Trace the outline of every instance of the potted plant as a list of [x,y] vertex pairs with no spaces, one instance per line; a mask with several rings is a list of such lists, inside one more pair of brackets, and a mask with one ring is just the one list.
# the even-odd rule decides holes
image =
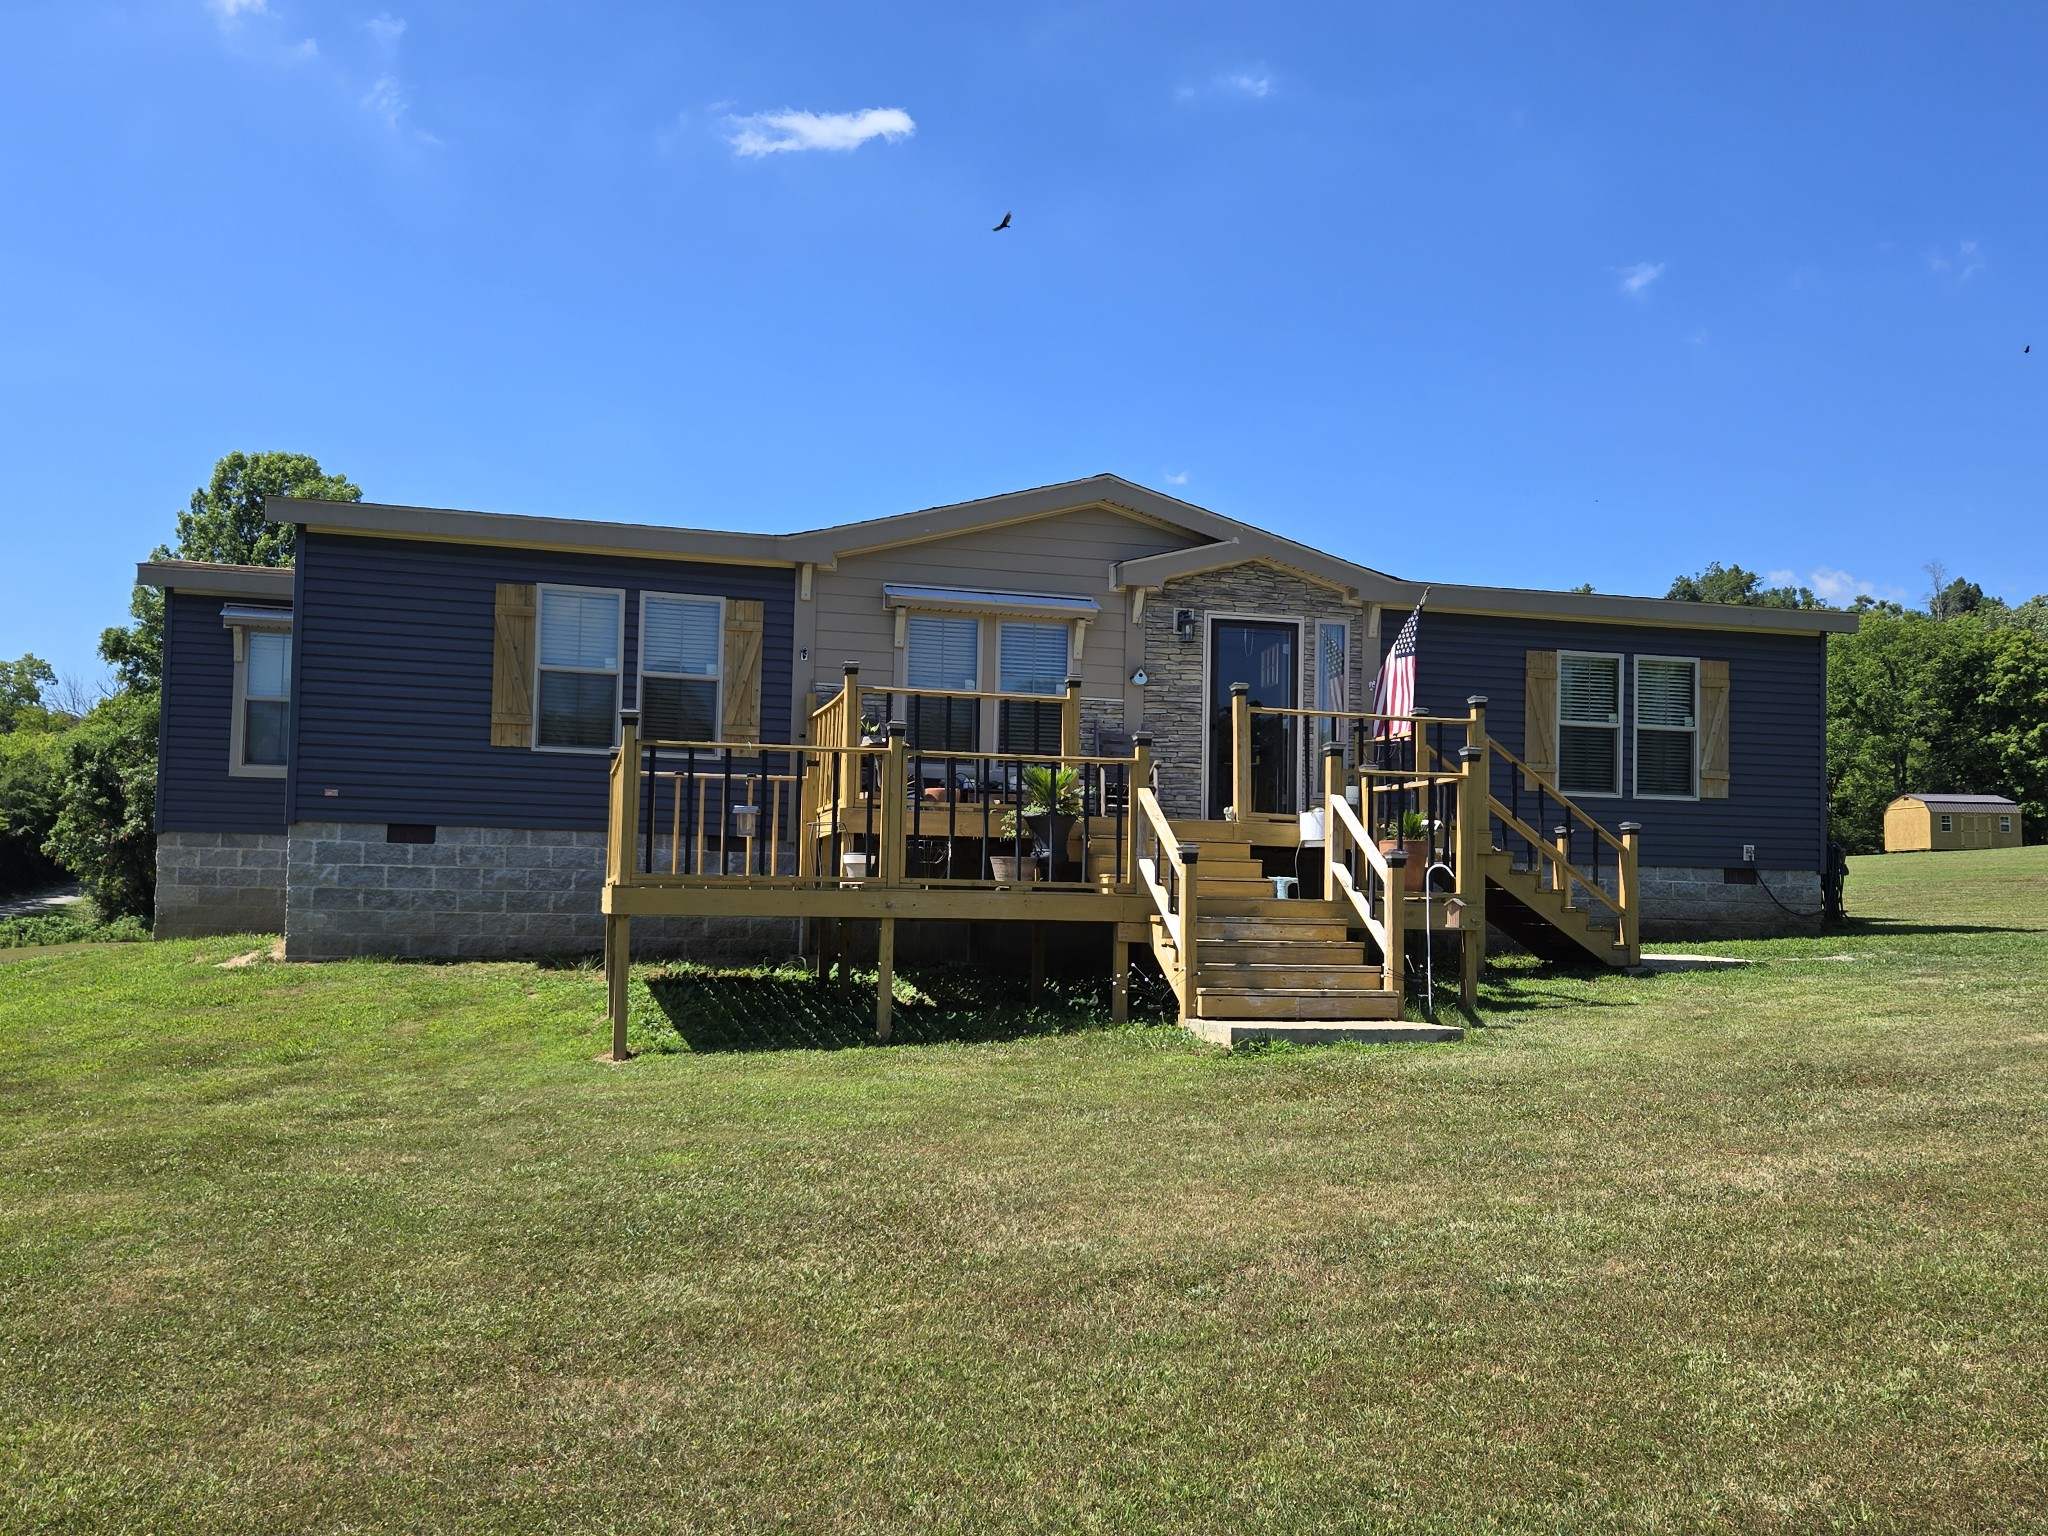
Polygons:
[[[1078,880],[1081,870],[1067,849],[1082,803],[1078,769],[1037,764],[1024,767],[1021,775],[1022,821],[1032,840],[1031,858],[1024,862],[1015,857],[1014,850],[1018,837],[1018,814],[1007,805],[993,812],[989,820],[994,838],[1013,849],[1013,853],[990,856],[996,879],[1033,878],[1037,858],[1049,856],[1051,880]],[[1034,869],[1019,869],[1027,861]]]
[[1384,853],[1399,848],[1406,856],[1404,889],[1409,892],[1419,892],[1424,888],[1428,862],[1427,824],[1420,811],[1410,810],[1384,823],[1380,829],[1379,849]]

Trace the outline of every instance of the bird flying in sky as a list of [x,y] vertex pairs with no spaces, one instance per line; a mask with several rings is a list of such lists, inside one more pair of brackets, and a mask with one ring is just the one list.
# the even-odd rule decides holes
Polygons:
[[1006,211],[999,224],[993,227],[993,232],[1000,232],[1009,228],[1011,224],[1012,215],[1010,211]]

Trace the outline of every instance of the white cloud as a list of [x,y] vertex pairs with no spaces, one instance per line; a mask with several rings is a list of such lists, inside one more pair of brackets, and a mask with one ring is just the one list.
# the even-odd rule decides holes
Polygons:
[[395,132],[408,105],[402,87],[396,78],[388,74],[379,77],[361,101],[362,108],[382,121]]
[[1665,266],[1663,262],[1639,262],[1631,266],[1615,269],[1619,277],[1622,290],[1632,297],[1638,297],[1661,276]]
[[1169,472],[1163,476],[1166,483],[1177,486],[1184,486],[1188,483],[1189,474],[1186,470],[1176,473]]
[[1238,72],[1218,77],[1216,84],[1222,89],[1257,99],[1265,98],[1271,92],[1272,80],[1269,73],[1261,72]]
[[301,63],[310,61],[318,56],[319,48],[316,40],[309,37],[283,51],[283,60],[288,63]]
[[908,113],[896,108],[872,108],[854,112],[821,114],[790,109],[727,119],[735,130],[728,140],[741,157],[759,157],[782,152],[817,150],[847,152],[876,137],[888,142],[914,135],[916,125]]
[[407,29],[407,23],[401,18],[394,17],[387,13],[380,13],[365,23],[366,28],[380,45],[388,49],[394,47]]
[[208,0],[208,5],[214,12],[225,20],[233,20],[245,14],[261,14],[267,11],[267,0]]
[[1857,577],[1845,570],[1823,565],[1802,576],[1792,569],[1768,570],[1764,576],[1765,584],[1772,586],[1806,586],[1822,601],[1830,604],[1843,605],[1860,595],[1903,602],[1908,598],[1903,589]]
[[1930,252],[1926,259],[1931,270],[1958,283],[1965,282],[1985,268],[1985,261],[1975,240],[1959,242],[1952,253],[1941,250]]
[[1708,331],[1704,328],[1694,330],[1685,338],[1688,344],[1695,346],[1705,346],[1709,344],[1710,337]]

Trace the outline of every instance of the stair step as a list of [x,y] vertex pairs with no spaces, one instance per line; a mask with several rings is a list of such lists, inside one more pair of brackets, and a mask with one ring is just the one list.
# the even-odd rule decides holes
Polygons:
[[1348,921],[1349,908],[1318,900],[1280,899],[1272,897],[1268,886],[1265,896],[1257,898],[1241,895],[1222,896],[1200,900],[1197,920],[1209,917],[1256,917],[1298,922],[1333,921]]
[[1315,943],[1342,943],[1347,937],[1347,927],[1340,921],[1325,919],[1298,920],[1260,916],[1226,916],[1198,913],[1196,928],[1198,941],[1202,943],[1233,943],[1247,941],[1269,941]]
[[1393,993],[1380,991],[1333,993],[1312,989],[1284,989],[1252,990],[1197,986],[1195,1011],[1200,1017],[1219,1020],[1284,1019],[1317,1020],[1390,1019],[1400,1017],[1400,1001]]
[[1230,949],[1219,946],[1214,960],[1207,951],[1200,957],[1198,983],[1199,988],[1235,992],[1284,993],[1313,992],[1338,995],[1380,991],[1381,971],[1358,962],[1315,965],[1296,962],[1266,963],[1240,961]]
[[1205,869],[1198,875],[1196,884],[1198,897],[1224,899],[1274,899],[1271,883],[1260,877],[1243,878],[1211,877]]
[[1259,861],[1248,857],[1240,859],[1236,858],[1212,857],[1205,852],[1198,861],[1196,869],[1197,878],[1205,881],[1210,878],[1229,879],[1258,880],[1270,887]]
[[[1339,939],[1297,939],[1292,931],[1280,937],[1241,938],[1213,935],[1205,930],[1198,935],[1202,956],[1215,955],[1223,965],[1335,966],[1362,966],[1366,964],[1366,945]],[[1202,969],[1208,970],[1206,958]]]

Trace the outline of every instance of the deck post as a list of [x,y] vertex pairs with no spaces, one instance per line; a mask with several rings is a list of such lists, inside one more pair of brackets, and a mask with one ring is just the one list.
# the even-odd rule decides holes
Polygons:
[[1248,683],[1233,683],[1231,690],[1232,762],[1232,787],[1231,802],[1236,820],[1240,825],[1247,824],[1252,814],[1251,769],[1251,714]]
[[1129,1016],[1129,972],[1130,968],[1129,941],[1123,937],[1123,926],[1120,922],[1116,927],[1112,945],[1112,986],[1111,995],[1112,1023],[1127,1024]]
[[1323,752],[1324,842],[1324,861],[1323,900],[1328,901],[1336,900],[1337,890],[1335,875],[1341,853],[1340,838],[1345,834],[1333,807],[1343,799],[1343,747],[1340,741],[1331,741],[1325,745]]
[[604,965],[606,978],[608,1011],[612,1030],[611,1060],[620,1063],[630,1058],[627,1040],[629,1006],[630,917],[607,914],[604,921]]
[[1064,682],[1064,694],[1061,706],[1061,738],[1060,755],[1064,758],[1073,758],[1081,756],[1081,731],[1080,698],[1082,678],[1070,675]]
[[1191,843],[1179,845],[1178,852],[1185,875],[1179,890],[1179,961],[1182,974],[1183,1023],[1195,1018],[1199,992],[1199,975],[1197,967],[1198,936],[1197,931],[1198,900],[1197,893],[1199,846]]
[[639,839],[641,774],[639,731],[640,713],[636,710],[623,710],[620,714],[620,739],[618,754],[621,767],[619,786],[617,867],[610,873],[614,884],[632,884],[638,872],[635,849]]
[[[1398,844],[1384,854],[1389,872],[1382,895],[1382,921],[1387,940],[1383,950],[1383,990],[1390,992],[1400,999],[1404,988],[1405,898],[1405,866],[1408,854]],[[1425,929],[1424,939],[1427,943],[1430,937]]]
[[847,701],[841,717],[841,741],[823,744],[856,747],[861,743],[860,691],[858,682],[859,664],[850,660],[843,663],[843,680],[842,695]]
[[1625,946],[1628,963],[1633,966],[1640,963],[1640,924],[1641,890],[1639,878],[1639,856],[1642,828],[1640,823],[1625,820],[1619,826],[1623,847],[1617,882],[1617,895],[1622,909],[1619,936]]
[[1140,879],[1138,864],[1141,844],[1140,831],[1143,821],[1139,806],[1139,795],[1150,787],[1152,766],[1152,734],[1141,730],[1134,735],[1130,777],[1125,790],[1126,844],[1124,863],[1124,881],[1136,888]]
[[876,1000],[876,1038],[879,1043],[889,1043],[893,1032],[893,983],[896,919],[886,917],[879,920],[877,993]]
[[1468,1013],[1476,1010],[1478,985],[1484,964],[1486,940],[1486,895],[1485,862],[1491,847],[1491,754],[1486,725],[1487,696],[1468,696],[1467,746],[1460,752],[1461,766],[1457,882],[1460,901],[1461,1003]]
[[883,813],[881,822],[880,881],[885,888],[902,884],[907,864],[907,836],[906,821],[909,792],[907,766],[907,727],[905,721],[895,720],[888,724],[888,743],[882,778]]

